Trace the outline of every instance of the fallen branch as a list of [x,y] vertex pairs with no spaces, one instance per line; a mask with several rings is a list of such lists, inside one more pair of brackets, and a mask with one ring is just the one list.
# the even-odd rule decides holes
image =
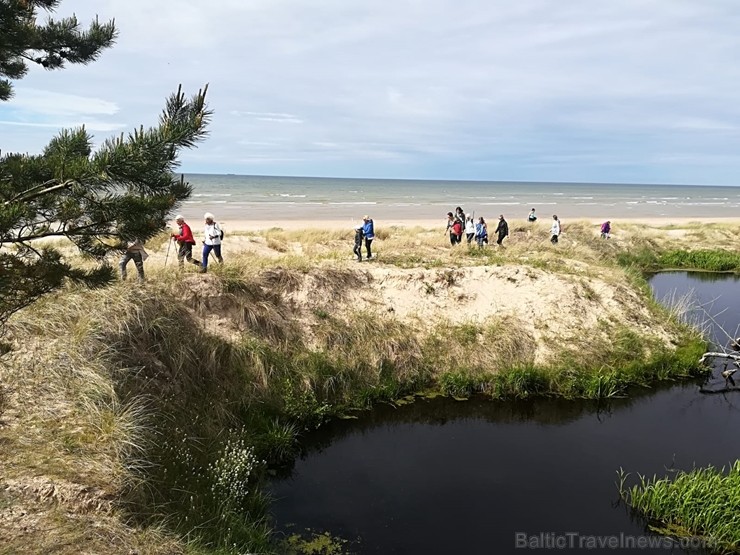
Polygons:
[[704,363],[708,358],[722,358],[734,360],[736,364],[740,365],[740,354],[725,353],[719,352],[707,352],[702,355],[699,361],[700,364]]
[[728,387],[724,388],[715,390],[700,388],[699,392],[703,394],[723,394],[733,392],[740,392],[740,388],[735,388]]

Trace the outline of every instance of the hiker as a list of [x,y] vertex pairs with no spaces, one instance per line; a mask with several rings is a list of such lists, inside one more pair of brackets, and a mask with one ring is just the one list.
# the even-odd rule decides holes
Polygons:
[[463,210],[459,205],[455,210],[455,217],[459,219],[460,219],[461,223],[465,224],[466,218],[465,214]]
[[362,246],[364,234],[363,233],[363,225],[357,225],[355,228],[355,233],[353,253],[357,256],[357,261],[360,262],[362,261]]
[[211,251],[213,251],[219,263],[223,264],[223,259],[221,253],[221,246],[222,232],[219,226],[215,221],[214,215],[210,213],[204,214],[205,223],[204,232],[203,249],[201,267],[201,272],[207,272],[208,262]]
[[604,239],[609,239],[610,237],[611,226],[610,225],[610,221],[605,221],[601,226],[601,238]]
[[178,215],[174,218],[178,226],[179,226],[178,233],[172,233],[171,236],[172,240],[176,241],[178,245],[178,249],[177,258],[179,263],[179,267],[183,269],[185,258],[190,263],[197,265],[201,265],[200,261],[193,259],[192,252],[193,247],[196,243],[190,227],[185,221],[183,215]]
[[534,223],[537,219],[537,217],[535,213],[535,208],[532,208],[527,218],[530,223]]
[[138,273],[138,281],[143,282],[145,278],[143,263],[148,257],[148,256],[141,241],[137,239],[137,240],[129,242],[125,251],[119,263],[121,279],[125,281],[127,277],[127,272],[126,267],[129,261],[133,260]]
[[457,242],[457,234],[454,232],[453,227],[456,220],[454,215],[451,211],[447,213],[448,218],[445,233],[449,233],[450,242],[453,247]]
[[472,215],[468,215],[465,222],[465,232],[468,246],[470,245],[475,236],[476,231],[475,226]]
[[374,223],[372,219],[366,214],[363,218],[364,225],[363,226],[363,233],[366,251],[368,260],[372,259],[371,246],[372,242],[374,238]]
[[553,215],[553,221],[551,227],[551,240],[550,238],[552,244],[558,244],[558,238],[561,232],[561,228],[559,219],[558,219],[557,215]]
[[479,221],[476,225],[476,240],[479,248],[482,248],[484,244],[488,244],[487,225],[483,217],[479,217]]
[[495,231],[498,235],[497,241],[496,241],[499,246],[501,246],[504,239],[509,235],[508,224],[505,219],[503,215],[499,215],[499,221],[497,227]]
[[452,229],[451,233],[455,235],[455,239],[453,244],[460,244],[462,239],[463,229],[463,222],[459,217],[455,217],[452,225]]

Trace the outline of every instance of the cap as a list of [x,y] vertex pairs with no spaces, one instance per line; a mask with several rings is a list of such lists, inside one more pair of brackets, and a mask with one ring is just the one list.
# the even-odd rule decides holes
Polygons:
[[208,212],[204,214],[204,219],[215,219],[215,218],[213,214],[209,212]]
[[369,218],[369,216],[368,215],[364,215],[362,219],[364,220],[368,220]]
[[177,214],[179,215],[176,215],[174,219],[177,221],[178,220],[184,220],[184,218],[181,214]]

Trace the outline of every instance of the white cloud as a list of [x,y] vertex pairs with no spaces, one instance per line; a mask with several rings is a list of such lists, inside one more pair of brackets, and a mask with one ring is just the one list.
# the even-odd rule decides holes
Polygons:
[[100,98],[81,96],[18,86],[14,98],[9,101],[8,105],[12,108],[36,114],[59,116],[100,115],[115,115],[119,110],[117,104]]
[[5,120],[0,120],[0,125],[24,127],[32,127],[58,130],[63,129],[75,128],[83,126],[90,131],[111,132],[127,127],[123,124],[111,123],[87,120],[81,120],[39,123],[37,122],[25,122]]
[[[624,166],[644,167],[644,175],[660,181],[661,174],[672,176],[673,156],[684,156],[682,180],[705,180],[707,156],[718,160],[712,181],[734,182],[740,163],[729,152],[740,151],[740,110],[735,101],[740,82],[740,36],[736,32],[740,5],[720,0],[699,3],[692,0],[615,0],[610,2],[533,0],[324,0],[320,3],[295,0],[224,0],[206,5],[196,0],[62,0],[59,15],[75,12],[81,20],[115,18],[121,34],[117,45],[93,64],[50,73],[36,69],[18,85],[16,100],[0,108],[1,120],[53,126],[59,121],[98,122],[99,132],[154,123],[166,96],[181,82],[190,93],[209,82],[209,102],[215,112],[210,138],[197,151],[184,154],[185,168],[249,173],[257,164],[261,173],[309,173],[371,175],[434,177],[498,178],[503,170],[509,178],[548,179],[552,167],[564,175],[619,181]],[[39,150],[48,139],[39,127]]]

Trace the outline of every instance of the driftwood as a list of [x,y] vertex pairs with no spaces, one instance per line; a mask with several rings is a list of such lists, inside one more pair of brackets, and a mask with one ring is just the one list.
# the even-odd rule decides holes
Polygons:
[[[740,368],[740,354],[720,352],[705,352],[698,362],[701,364],[705,363],[708,359],[715,358],[725,359],[724,371],[720,373],[725,379],[725,387],[717,390],[710,390],[700,387],[700,393],[707,394],[721,394],[740,391],[740,388],[735,387],[735,383],[732,376],[737,370],[737,368],[729,370],[726,370],[730,360],[736,367]],[[731,382],[732,387],[729,386]]]
[[700,364],[703,364],[707,359],[712,358],[721,358],[730,359],[734,361],[740,367],[740,354],[727,353],[719,352],[705,352],[699,361]]

